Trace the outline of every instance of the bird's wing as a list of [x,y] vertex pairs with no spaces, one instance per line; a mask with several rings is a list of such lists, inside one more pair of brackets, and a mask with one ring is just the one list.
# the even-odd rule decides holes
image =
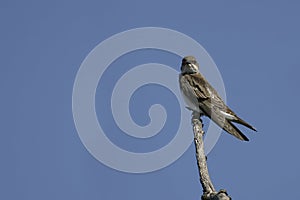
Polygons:
[[207,116],[213,119],[213,115],[220,114],[220,110],[225,112],[227,107],[216,91],[200,73],[198,73],[196,74],[185,75],[185,78],[189,85],[191,86],[193,95],[195,95],[196,99],[197,99],[197,103]]
[[218,110],[221,110],[225,112],[229,111],[230,114],[234,114],[225,104],[222,99],[219,95],[218,93],[209,83],[200,73],[196,73],[198,74],[191,74],[189,80],[190,78],[190,83],[195,89],[194,88],[196,95],[197,93],[198,101],[200,102],[206,100],[210,100],[206,102],[209,103],[214,107],[218,108]]
[[248,138],[236,127],[228,120],[233,119],[237,119],[236,114],[230,109],[226,105],[222,99],[217,92],[201,74],[197,73],[198,74],[192,74],[189,78],[189,82],[193,87],[198,99],[199,105],[204,113],[210,118],[219,126],[224,130],[229,133],[242,140],[248,140]]
[[206,86],[208,83],[203,76],[199,73],[195,74],[193,74],[185,75],[185,77],[190,86],[192,86],[193,89],[196,96],[198,100],[205,100],[210,98],[211,97],[211,93],[210,92],[207,88]]
[[[188,82],[189,88],[186,92],[190,94],[191,91],[192,95],[198,103],[199,107],[204,113],[207,116],[215,122],[219,126],[224,130],[234,136],[241,140],[249,141],[248,139],[237,127],[233,125],[230,121],[241,122],[235,113],[229,108],[226,105],[222,99],[217,92],[200,73],[194,74],[184,75],[184,80]],[[245,125],[245,123],[242,124]],[[248,127],[251,125],[247,126]]]

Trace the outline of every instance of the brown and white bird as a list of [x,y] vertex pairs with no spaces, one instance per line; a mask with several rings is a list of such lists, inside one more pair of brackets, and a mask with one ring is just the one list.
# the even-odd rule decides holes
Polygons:
[[208,117],[224,130],[234,136],[241,140],[248,141],[250,140],[231,122],[239,123],[255,131],[257,130],[252,126],[237,116],[223,101],[217,92],[209,83],[199,72],[199,64],[193,56],[187,56],[182,59],[181,72],[179,76],[180,89],[182,93],[184,99],[189,109],[199,113]]

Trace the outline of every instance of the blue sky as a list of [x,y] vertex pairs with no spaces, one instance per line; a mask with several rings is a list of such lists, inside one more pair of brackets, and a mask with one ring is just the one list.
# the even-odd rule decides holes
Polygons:
[[[208,156],[208,164],[212,179],[217,189],[225,188],[234,199],[284,199],[287,194],[292,195],[298,188],[300,175],[298,119],[300,97],[299,90],[299,64],[300,41],[299,12],[300,4],[296,1],[253,1],[249,2],[233,1],[220,2],[212,1],[118,1],[1,1],[0,6],[1,41],[0,50],[0,87],[1,95],[0,106],[1,132],[0,199],[73,199],[131,199],[199,199],[202,191],[199,181],[193,145],[173,164],[161,170],[145,174],[133,174],[116,171],[97,161],[86,149],[79,139],[73,120],[72,111],[72,90],[76,74],[82,62],[91,50],[102,41],[115,34],[133,28],[149,26],[170,28],[181,32],[193,38],[205,48],[216,63],[224,81],[228,104],[239,115],[258,129],[258,134],[241,128],[251,140],[246,144],[224,133]],[[130,63],[162,62],[180,66],[180,58],[170,54],[149,51],[132,53],[114,63],[130,67]],[[108,136],[121,147],[141,151],[152,150],[166,143],[172,136],[163,136],[162,140],[132,141],[120,134]],[[146,94],[160,94],[162,103],[166,103],[169,93],[165,89],[145,87],[136,97],[137,102]],[[145,111],[133,110],[132,116],[141,124],[146,123],[148,119],[142,117]],[[167,132],[177,126],[175,117],[170,119],[166,125]],[[115,129],[109,115],[104,122],[108,128]],[[97,103],[96,107],[100,118],[102,103]],[[100,92],[106,92],[105,88],[97,93],[96,99],[101,99]]]

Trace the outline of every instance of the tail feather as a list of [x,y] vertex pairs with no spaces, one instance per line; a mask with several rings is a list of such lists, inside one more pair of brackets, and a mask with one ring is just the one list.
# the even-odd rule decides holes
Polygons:
[[238,116],[236,120],[232,120],[232,121],[245,126],[250,129],[254,131],[257,131],[255,127],[252,126],[240,118]]
[[236,126],[229,121],[227,120],[226,119],[223,126],[223,130],[224,130],[234,136],[241,140],[245,141],[249,141],[249,140]]
[[227,119],[222,115],[218,114],[217,112],[213,112],[209,114],[208,113],[205,109],[202,109],[202,110],[206,116],[207,116],[213,121],[220,127],[225,131],[239,139],[243,141],[249,141],[249,139],[233,124],[232,123],[232,122],[236,122],[246,126],[247,127],[255,131],[256,131],[256,129],[241,119],[236,116],[237,119],[235,120],[231,119]]
[[218,119],[214,118],[211,118],[215,123],[225,131],[239,139],[245,141],[249,141],[249,139],[234,125],[227,119],[223,118]]

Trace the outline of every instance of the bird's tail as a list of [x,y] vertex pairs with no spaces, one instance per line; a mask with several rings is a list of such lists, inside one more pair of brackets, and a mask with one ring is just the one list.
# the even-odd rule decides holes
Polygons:
[[223,129],[224,130],[237,138],[244,141],[249,141],[249,139],[234,125],[229,121],[226,118],[222,127]]
[[249,124],[245,121],[238,117],[237,118],[236,120],[232,120],[232,121],[245,126],[250,129],[254,131],[257,131],[256,128]]

